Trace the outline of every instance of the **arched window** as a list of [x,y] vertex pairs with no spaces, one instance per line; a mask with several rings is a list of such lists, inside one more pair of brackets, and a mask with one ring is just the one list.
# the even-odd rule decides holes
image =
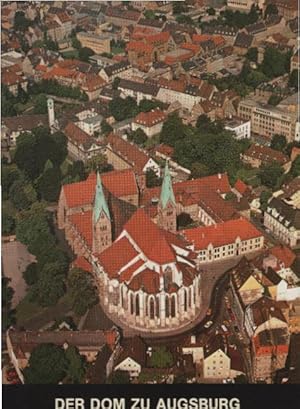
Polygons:
[[135,300],[135,312],[136,316],[139,316],[140,314],[140,308],[139,303],[140,305],[139,300],[139,296],[137,293]]
[[187,292],[185,289],[183,293],[184,297],[184,311],[187,311],[188,307],[188,299]]
[[171,317],[175,317],[176,315],[176,301],[175,296],[172,296],[171,299]]
[[155,315],[155,305],[154,300],[152,297],[150,300],[150,319],[154,319]]
[[170,315],[170,311],[169,298],[170,297],[166,296],[165,301],[165,311],[166,317],[169,317]]
[[130,314],[134,314],[134,302],[132,293],[131,292],[129,296],[130,298]]

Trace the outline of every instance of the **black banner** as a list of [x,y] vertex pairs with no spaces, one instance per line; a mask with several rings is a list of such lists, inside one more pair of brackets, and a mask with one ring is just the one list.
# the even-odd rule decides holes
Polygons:
[[27,385],[3,386],[3,409],[265,409],[269,408],[276,409],[300,409],[300,385],[212,385],[194,384],[192,385],[71,385],[65,386]]

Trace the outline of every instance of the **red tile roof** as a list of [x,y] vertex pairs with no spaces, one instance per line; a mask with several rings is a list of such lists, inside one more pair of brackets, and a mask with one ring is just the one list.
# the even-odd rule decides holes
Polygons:
[[[164,264],[176,261],[176,255],[171,245],[171,241],[163,229],[160,229],[150,218],[143,209],[138,209],[131,218],[125,225],[124,228],[144,254],[151,260],[160,264]],[[170,233],[173,236],[177,236]]]
[[[106,189],[112,193],[115,197],[120,198],[124,196],[137,195],[138,193],[138,189],[134,173],[129,169],[124,170],[108,172],[101,175],[102,182]],[[94,199],[96,180],[96,174],[93,173],[84,181],[68,184],[63,186],[63,190],[66,200],[68,208],[79,207],[85,204],[91,204]]]
[[215,247],[218,247],[229,244],[234,243],[237,237],[240,237],[242,241],[260,237],[263,235],[252,223],[245,219],[236,219],[210,226],[200,227],[184,230],[183,233],[187,239],[195,244],[195,250],[206,249],[209,244],[211,244]]
[[226,44],[225,39],[221,36],[217,35],[201,34],[202,35],[197,34],[193,34],[192,40],[196,43],[202,43],[210,40],[213,41],[216,47],[221,46]]
[[151,35],[149,35],[146,37],[146,41],[153,44],[162,43],[168,42],[170,38],[170,33],[167,31],[163,32],[162,32]]
[[156,152],[171,158],[174,152],[174,148],[168,145],[164,144],[160,144],[155,150]]
[[141,258],[134,263],[129,266],[126,270],[122,271],[120,275],[120,280],[121,282],[125,281],[129,281],[132,277],[132,275],[145,263]]
[[138,173],[143,173],[145,165],[147,164],[150,158],[146,153],[141,150],[135,145],[131,143],[112,133],[107,137],[108,146],[117,154],[123,159],[129,163]]
[[245,184],[242,180],[238,179],[235,184],[234,187],[241,195],[245,195],[244,194],[247,190],[249,188],[248,185]]
[[108,248],[101,253],[102,254],[97,255],[99,262],[111,279],[112,278],[116,278],[121,269],[133,259],[138,256],[138,253],[126,237],[124,237],[114,242],[109,248]]
[[47,72],[43,75],[43,79],[47,79],[46,80],[55,78],[56,77],[62,77],[71,78],[76,74],[73,70],[56,66],[51,71]]
[[195,54],[199,52],[200,51],[200,47],[196,44],[190,43],[182,43],[181,45],[180,43],[180,48],[187,49],[193,51]]
[[76,142],[76,144],[82,145],[90,142],[92,138],[91,137],[90,135],[89,135],[77,126],[72,122],[69,122],[66,127],[65,126],[64,132],[68,139],[69,139],[73,142]]
[[289,268],[294,262],[296,258],[295,254],[292,250],[287,247],[282,245],[278,245],[270,249],[269,253],[276,257],[278,261],[284,264],[285,268]]
[[287,163],[289,160],[288,156],[279,151],[273,149],[269,147],[256,144],[252,144],[248,150],[244,152],[244,156],[259,160],[263,162],[264,163],[270,163],[274,161],[278,162],[282,165]]
[[74,225],[76,229],[80,234],[83,238],[89,248],[91,249],[92,247],[93,236],[92,231],[92,211],[88,211],[86,212],[73,214],[69,216],[69,218],[70,222]]
[[2,70],[1,75],[1,83],[2,83],[8,86],[18,84],[22,84],[20,83],[27,81],[19,75],[16,74],[16,73],[9,70]]
[[154,49],[153,45],[147,44],[142,41],[131,41],[127,43],[126,48],[127,51],[134,51],[140,53],[145,53],[150,54],[152,53]]
[[150,127],[162,122],[167,118],[167,115],[162,111],[158,108],[157,109],[149,111],[150,112],[142,112],[137,115],[134,120],[135,123],[142,125],[146,127]]
[[139,289],[143,288],[144,291],[151,294],[154,294],[159,292],[159,274],[156,272],[149,269],[146,269],[140,273],[135,276],[134,277],[129,284],[129,288],[134,291],[138,291]]
[[79,257],[77,257],[73,262],[73,266],[79,268],[83,270],[91,273],[93,270],[92,266],[88,260],[85,257],[81,256]]

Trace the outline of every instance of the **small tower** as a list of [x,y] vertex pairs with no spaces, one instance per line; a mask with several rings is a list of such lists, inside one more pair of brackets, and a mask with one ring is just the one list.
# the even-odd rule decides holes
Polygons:
[[48,115],[48,119],[50,131],[55,125],[55,116],[54,107],[54,103],[53,99],[49,98],[48,100],[47,98]]
[[97,178],[93,211],[93,217],[92,221],[93,225],[93,253],[100,253],[112,244],[112,240],[111,221],[110,214],[106,200],[104,194],[101,181],[100,175],[97,171]]
[[176,232],[177,227],[176,226],[176,203],[174,194],[172,186],[172,182],[171,177],[168,166],[168,163],[166,162],[163,181],[160,198],[158,205],[158,225],[164,229],[172,232]]

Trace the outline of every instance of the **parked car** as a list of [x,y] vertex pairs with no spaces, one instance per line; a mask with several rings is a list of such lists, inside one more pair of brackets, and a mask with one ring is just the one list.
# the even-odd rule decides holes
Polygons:
[[207,321],[205,325],[203,326],[207,329],[210,328],[212,326],[213,322],[211,321]]

